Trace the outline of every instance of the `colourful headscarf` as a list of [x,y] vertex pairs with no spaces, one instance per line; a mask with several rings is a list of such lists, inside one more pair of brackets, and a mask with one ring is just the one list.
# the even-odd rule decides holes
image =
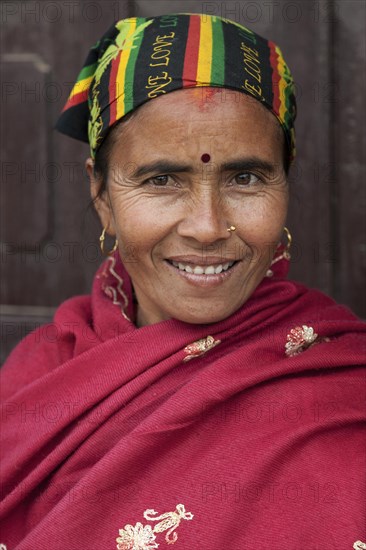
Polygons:
[[137,17],[121,20],[114,24],[91,49],[56,126],[60,132],[90,143],[92,158],[111,127],[124,116],[149,100],[179,89],[204,86],[228,88],[248,94],[258,100],[276,116],[284,131],[291,161],[295,155],[294,123],[296,112],[293,78],[278,46],[245,27],[224,18],[202,14],[170,14],[152,18],[141,18]]

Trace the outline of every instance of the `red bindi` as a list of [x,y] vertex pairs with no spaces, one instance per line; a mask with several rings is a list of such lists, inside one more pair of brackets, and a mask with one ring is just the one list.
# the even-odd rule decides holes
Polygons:
[[206,163],[210,161],[211,158],[209,154],[207,153],[206,153],[201,156],[201,158],[202,162]]

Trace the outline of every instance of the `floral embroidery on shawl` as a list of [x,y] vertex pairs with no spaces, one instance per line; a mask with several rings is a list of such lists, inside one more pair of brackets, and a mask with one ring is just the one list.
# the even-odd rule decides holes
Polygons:
[[221,340],[216,340],[210,335],[205,338],[199,340],[191,344],[187,345],[184,349],[186,356],[183,360],[185,362],[197,357],[201,356],[216,346],[221,343]]
[[359,540],[353,544],[353,549],[356,550],[366,550],[366,543],[364,543]]
[[315,333],[313,328],[306,325],[296,326],[298,327],[293,328],[287,336],[287,342],[285,345],[285,352],[288,357],[296,356],[297,355],[316,344],[323,342],[329,342],[330,339],[326,337],[318,337],[318,334]]
[[156,542],[156,537],[155,533],[161,533],[166,531],[165,540],[167,544],[174,544],[178,538],[178,534],[174,532],[179,525],[182,519],[189,520],[193,519],[193,514],[185,511],[185,506],[182,504],[178,504],[175,511],[164,513],[160,515],[154,509],[147,509],[144,513],[144,518],[148,521],[153,522],[160,521],[152,527],[149,524],[144,526],[138,521],[135,526],[129,524],[125,525],[124,529],[119,530],[119,536],[116,540],[117,544],[117,550],[153,550],[160,545]]
[[153,532],[152,527],[149,525],[144,526],[138,522],[134,527],[128,524],[122,529],[118,531],[120,536],[116,540],[118,550],[151,550],[156,548],[159,546],[155,541],[156,537]]
[[302,325],[302,327],[298,326],[292,329],[287,336],[287,342],[285,346],[286,354],[288,356],[292,356],[296,355],[300,353],[307,348],[317,339],[318,335],[315,333],[313,328],[306,325]]
[[330,339],[325,336],[321,338],[314,331],[313,327],[309,327],[306,325],[302,325],[302,327],[296,327],[290,330],[290,332],[287,336],[287,341],[285,347],[285,352],[288,357],[292,357],[313,346],[322,342],[330,342]]
[[113,256],[109,256],[105,262],[105,266],[102,273],[98,276],[101,277],[108,278],[109,275],[115,279],[116,284],[106,283],[102,283],[102,289],[107,296],[112,299],[113,304],[120,306],[121,313],[126,320],[131,321],[125,312],[126,308],[127,308],[129,303],[128,298],[126,294],[123,290],[123,280],[118,274],[115,270],[116,262],[116,258]]

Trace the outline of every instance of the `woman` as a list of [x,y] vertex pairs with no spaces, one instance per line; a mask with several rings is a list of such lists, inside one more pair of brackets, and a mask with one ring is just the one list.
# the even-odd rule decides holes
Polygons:
[[[364,381],[365,326],[351,312],[320,293],[286,280],[291,235],[284,227],[288,201],[287,169],[294,155],[295,103],[292,78],[278,47],[234,22],[204,15],[176,14],[147,19],[133,18],[117,22],[92,49],[58,124],[59,131],[90,142],[91,156],[86,163],[93,198],[102,223],[101,248],[107,253],[106,233],[116,239],[109,256],[97,272],[91,296],[75,297],[61,305],[52,324],[34,331],[15,349],[3,370],[4,410],[2,541],[8,549],[150,549],[175,544],[177,549],[339,549],[365,548],[363,484],[365,480],[364,407],[360,390]],[[276,246],[285,232],[288,244]]]

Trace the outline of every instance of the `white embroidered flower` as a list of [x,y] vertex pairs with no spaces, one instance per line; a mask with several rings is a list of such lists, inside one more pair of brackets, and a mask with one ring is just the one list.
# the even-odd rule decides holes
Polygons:
[[119,530],[119,536],[116,540],[118,550],[152,550],[159,547],[159,543],[154,542],[156,538],[150,525],[144,526],[138,522],[134,527],[128,524],[122,529]]
[[285,352],[288,357],[297,355],[312,345],[318,338],[318,334],[315,333],[313,328],[306,325],[294,327],[287,336],[287,342],[285,345]]

